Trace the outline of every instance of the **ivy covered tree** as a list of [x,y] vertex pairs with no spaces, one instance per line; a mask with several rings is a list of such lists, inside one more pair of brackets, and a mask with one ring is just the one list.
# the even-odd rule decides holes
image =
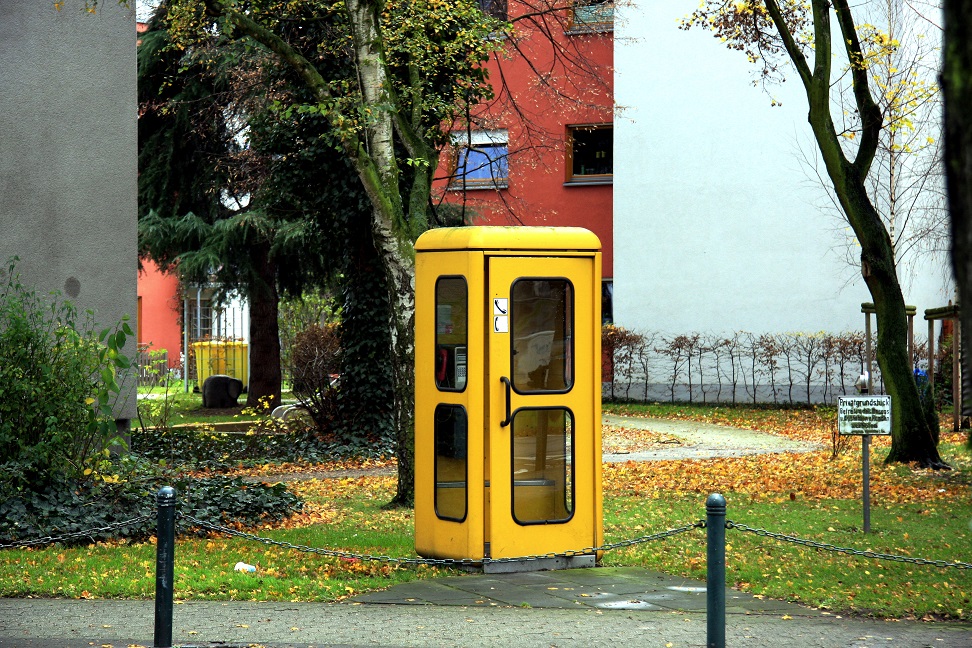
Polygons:
[[[886,35],[870,26],[858,25],[847,0],[777,0],[749,1],[705,0],[682,26],[708,28],[730,48],[744,52],[751,62],[763,65],[759,75],[765,79],[781,78],[781,66],[788,64],[796,70],[809,104],[808,121],[839,206],[861,246],[860,260],[861,274],[874,302],[878,329],[877,358],[892,405],[892,445],[887,462],[917,462],[926,467],[947,468],[937,450],[938,422],[935,411],[922,405],[908,352],[905,304],[896,269],[894,248],[890,234],[868,191],[868,180],[887,122],[882,106],[875,98],[871,67],[893,43],[886,42]],[[834,95],[841,87],[836,78],[845,72],[835,65],[834,55],[842,51],[847,60],[851,105],[835,118],[834,109],[841,110],[840,99]],[[852,138],[844,136],[848,131],[835,125],[845,113],[856,115]]]
[[[296,114],[316,114],[328,121],[334,152],[349,164],[368,199],[370,209],[364,224],[376,256],[378,272],[390,307],[386,328],[390,336],[388,360],[394,394],[393,420],[400,471],[395,503],[411,504],[414,491],[412,460],[414,441],[413,406],[414,304],[412,240],[428,226],[432,179],[441,146],[448,138],[448,124],[491,93],[482,64],[499,44],[490,37],[500,24],[483,14],[476,0],[346,0],[171,0],[168,7],[169,29],[177,48],[195,50],[216,40],[246,42],[292,74],[302,92],[279,99],[274,108],[286,118]],[[302,37],[309,25],[327,23],[332,38],[311,43]],[[333,178],[322,173],[312,185],[322,190]],[[353,74],[334,70],[334,61],[341,61]]]

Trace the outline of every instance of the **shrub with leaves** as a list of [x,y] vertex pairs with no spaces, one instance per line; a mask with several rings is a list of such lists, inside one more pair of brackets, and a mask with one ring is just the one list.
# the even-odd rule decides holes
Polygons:
[[[635,357],[638,347],[644,343],[644,336],[612,324],[608,324],[602,327],[602,348],[606,364],[604,371],[610,383],[610,396],[612,400],[616,399],[614,375],[622,377],[627,378],[633,374]],[[630,384],[630,380],[626,381]]]
[[116,328],[95,333],[91,311],[80,314],[76,307],[55,293],[46,299],[21,283],[14,258],[8,262],[4,282],[0,284],[0,467],[4,468],[0,482],[0,497],[9,489],[45,487],[55,475],[82,478],[96,473],[108,447],[121,442],[112,419],[112,404],[120,393],[116,371],[130,367],[130,360],[120,351],[133,331],[125,320]]
[[292,380],[291,370],[293,365],[292,352],[298,335],[312,325],[322,326],[327,323],[340,321],[341,309],[336,296],[327,291],[319,289],[308,289],[297,297],[285,297],[281,299],[279,307],[279,325],[281,345],[281,364],[287,380]]
[[312,325],[297,334],[291,352],[292,391],[301,404],[310,414],[319,432],[325,433],[331,430],[337,413],[337,393],[338,373],[340,369],[340,340],[336,324],[329,324],[324,326]]
[[140,428],[144,431],[148,428],[152,428],[156,430],[166,430],[170,428],[170,420],[173,414],[175,399],[170,397],[170,390],[176,382],[182,385],[182,380],[176,381],[167,364],[167,352],[163,350],[150,350],[139,353],[139,360],[141,364],[139,368],[140,374],[144,381],[155,387],[161,387],[161,394],[148,393],[145,398],[140,398],[137,404],[137,415]]

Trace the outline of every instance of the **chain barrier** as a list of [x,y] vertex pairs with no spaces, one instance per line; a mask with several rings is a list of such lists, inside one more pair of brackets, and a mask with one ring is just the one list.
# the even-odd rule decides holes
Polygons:
[[[532,561],[549,558],[582,556],[634,546],[679,535],[698,528],[705,528],[706,524],[704,520],[665,531],[607,544],[575,550],[508,558],[458,559],[446,559],[399,557],[327,549],[290,543],[210,523],[180,512],[177,517],[197,527],[213,532],[286,549],[340,558],[405,565],[452,566],[478,566],[484,563],[494,563]],[[889,561],[946,568],[972,569],[972,564],[959,561],[932,560],[844,547],[783,534],[731,521],[725,523],[727,529],[733,529],[783,542],[842,554]],[[155,516],[144,515],[138,517],[104,526],[58,535],[0,544],[0,549],[37,547],[85,538],[92,539],[97,535],[154,520]]]
[[17,541],[7,544],[0,544],[0,550],[12,548],[22,548],[27,547],[40,546],[84,538],[88,538],[93,540],[95,535],[100,533],[104,533],[118,529],[136,525],[149,521],[155,520],[155,515],[144,515],[135,518],[101,527],[96,527],[85,530],[65,534],[57,536],[49,536],[28,540]]
[[705,528],[705,522],[701,521],[654,534],[642,536],[636,538],[583,549],[507,558],[459,559],[447,559],[398,557],[350,552],[313,547],[285,542],[210,523],[186,514],[179,513],[178,517],[194,526],[214,532],[277,547],[332,557],[404,565],[450,566],[477,566],[487,563],[495,563],[533,561],[550,558],[573,557],[594,554],[598,552],[632,546],[679,535],[697,528]]
[[726,520],[726,528],[739,530],[760,536],[767,537],[780,541],[828,551],[850,555],[911,564],[936,566],[943,568],[972,569],[972,564],[958,561],[951,562],[944,560],[931,560],[843,547],[773,532],[764,529],[752,527]]

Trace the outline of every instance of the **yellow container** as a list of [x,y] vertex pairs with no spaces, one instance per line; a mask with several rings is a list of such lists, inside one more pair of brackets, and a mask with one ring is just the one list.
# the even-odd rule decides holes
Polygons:
[[[544,568],[593,564],[594,554],[569,559],[564,555],[602,544],[601,442],[600,435],[600,244],[595,234],[580,228],[520,227],[464,227],[429,230],[416,241],[415,504],[415,543],[422,556],[474,560],[562,554],[562,559],[522,562],[522,568]],[[509,571],[515,563],[484,563],[486,571]]]
[[197,375],[197,384],[201,387],[207,377],[213,375],[228,375],[243,381],[244,388],[248,386],[248,343],[241,341],[202,341],[191,344],[195,355]]

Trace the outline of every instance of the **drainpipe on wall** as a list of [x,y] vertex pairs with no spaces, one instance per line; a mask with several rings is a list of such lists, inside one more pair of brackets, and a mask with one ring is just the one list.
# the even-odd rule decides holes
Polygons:
[[188,377],[189,363],[189,341],[190,337],[189,332],[190,323],[189,318],[189,299],[187,294],[184,298],[184,316],[183,323],[184,333],[183,356],[184,362],[183,371],[184,393],[189,393]]

